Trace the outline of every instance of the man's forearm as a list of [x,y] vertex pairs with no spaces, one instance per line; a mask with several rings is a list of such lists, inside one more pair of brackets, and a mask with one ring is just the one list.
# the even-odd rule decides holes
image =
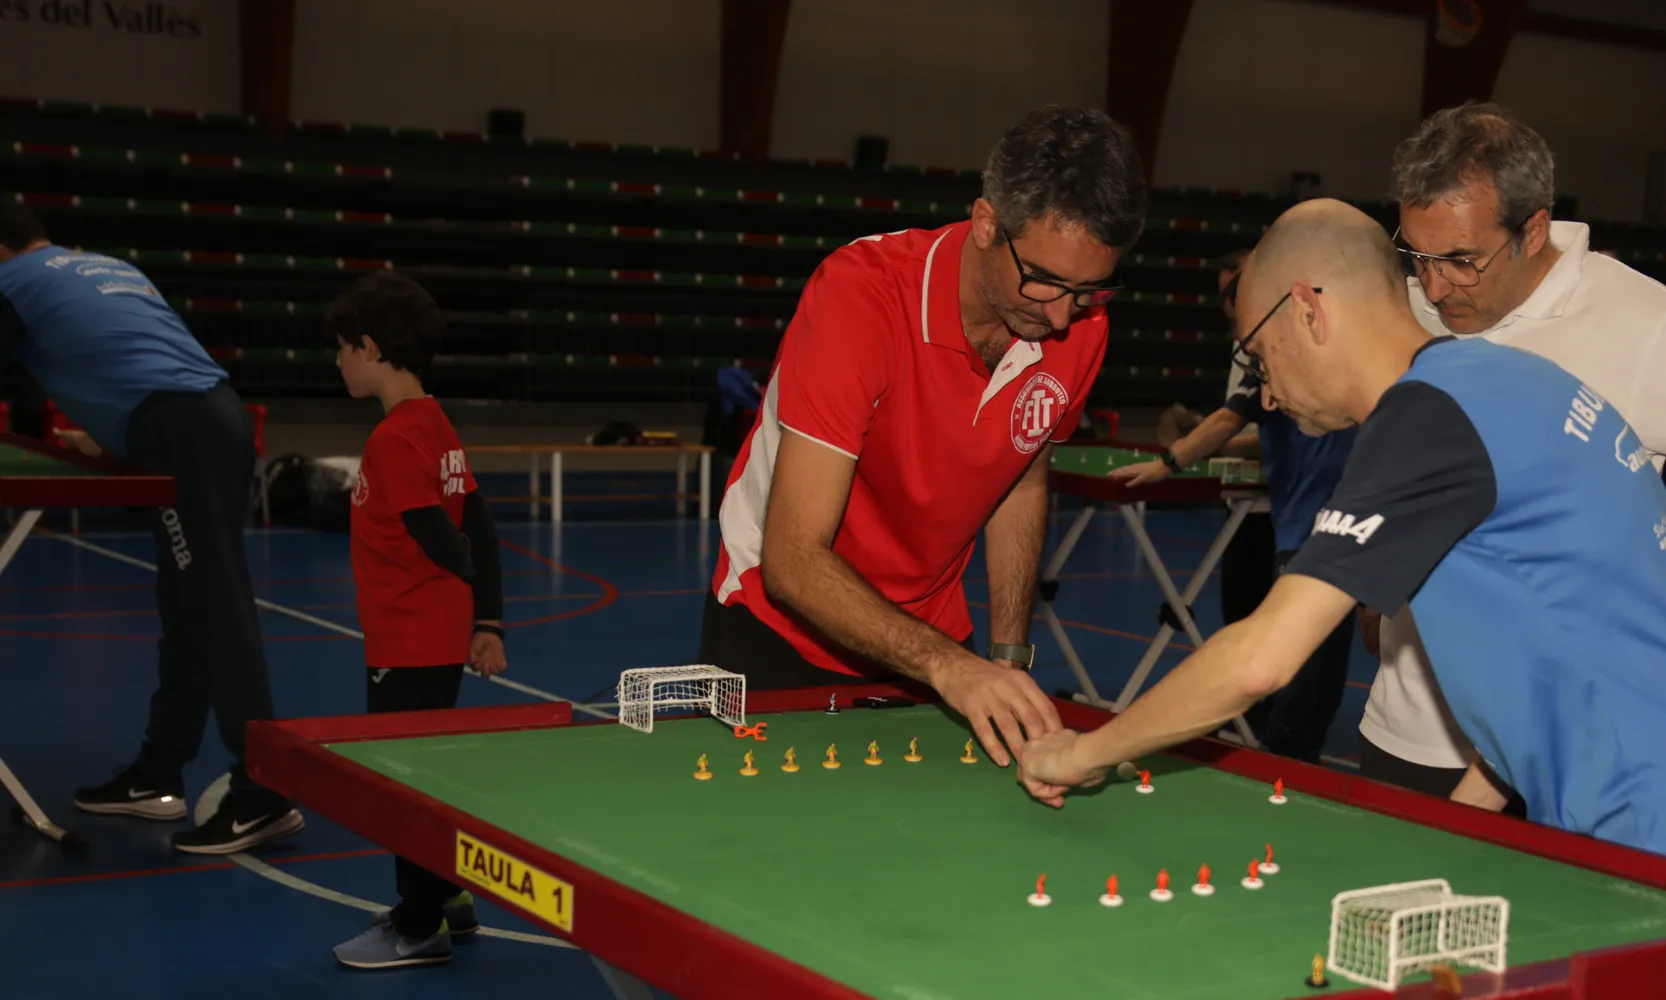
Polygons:
[[787,568],[765,572],[765,584],[772,598],[784,604],[838,644],[914,679],[934,685],[936,675],[966,653],[958,644],[937,629],[900,609],[860,577],[842,558],[828,548],[816,546],[792,552]]
[[1231,439],[1247,426],[1246,420],[1230,410],[1222,408],[1211,414],[1191,432],[1173,444],[1170,449],[1180,465],[1184,466],[1218,455]]
[[984,531],[992,642],[1027,645],[1042,550],[1046,532],[1048,499],[1043,456],[1037,459],[1041,474],[1028,473],[1008,495],[987,523]]
[[1079,762],[1091,767],[1106,767],[1140,758],[1216,730],[1254,704],[1264,692],[1245,681],[1243,672],[1237,669],[1253,652],[1253,640],[1244,621],[1225,627],[1112,721],[1078,740]]

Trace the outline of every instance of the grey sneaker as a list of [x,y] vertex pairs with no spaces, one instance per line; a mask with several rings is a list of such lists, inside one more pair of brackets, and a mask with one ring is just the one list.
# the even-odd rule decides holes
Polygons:
[[[471,936],[479,930],[479,925],[474,898],[467,890],[448,900],[444,903],[443,918],[449,929],[450,936],[454,939]],[[382,927],[391,925],[391,909],[380,911],[373,915],[372,927]]]
[[401,936],[388,924],[375,926],[356,937],[334,948],[333,953],[338,962],[345,966],[361,969],[382,969],[449,962],[452,957],[452,946],[448,929],[443,922],[436,935],[423,939]]

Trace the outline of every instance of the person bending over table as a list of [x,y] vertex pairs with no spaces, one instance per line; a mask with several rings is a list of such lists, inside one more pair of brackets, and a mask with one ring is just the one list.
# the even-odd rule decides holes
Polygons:
[[[719,512],[722,544],[703,618],[699,661],[746,675],[749,688],[792,687],[899,674],[930,685],[969,722],[994,762],[1008,764],[1006,745],[1018,753],[1026,737],[1059,727],[1057,711],[1026,671],[1034,657],[1028,634],[1048,513],[1049,446],[1075,430],[1104,355],[1115,265],[1144,230],[1145,186],[1131,133],[1096,110],[1048,106],[1027,114],[1004,134],[987,160],[983,192],[967,220],[946,227],[863,237],[829,255],[809,280],[780,347],[758,417],[733,467]],[[973,629],[962,581],[979,530],[985,534],[992,642],[987,659],[970,650]]]
[[[1160,459],[1115,469],[1109,475],[1136,485],[1160,482],[1188,465],[1215,455],[1251,423],[1259,427],[1275,535],[1275,549],[1268,568],[1274,579],[1287,568],[1340,479],[1357,431],[1352,427],[1316,436],[1305,434],[1289,416],[1263,405],[1263,384],[1234,365],[1241,377],[1233,381],[1224,404],[1190,433],[1172,444]],[[1252,707],[1245,718],[1265,749],[1272,753],[1317,764],[1346,689],[1356,621],[1349,615],[1327,636],[1289,685]],[[1222,290],[1223,299],[1235,299],[1241,276],[1235,276]]]
[[84,430],[64,433],[65,441],[87,454],[111,453],[146,471],[172,476],[176,482],[176,505],[156,511],[151,520],[157,555],[157,608],[161,622],[158,687],[151,699],[146,735],[136,759],[103,785],[77,790],[74,804],[84,811],[173,821],[187,816],[182,770],[198,753],[211,705],[224,746],[231,753],[230,789],[214,815],[200,827],[173,833],[172,846],[183,853],[232,854],[303,829],[303,815],[286,800],[251,780],[244,769],[245,727],[249,721],[273,719],[273,706],[243,535],[255,462],[253,421],[228,379],[145,275],[125,261],[53,245],[43,225],[21,205],[0,202],[0,350],[12,353],[62,411]]
[[1321,641],[1359,604],[1390,611],[1411,602],[1454,716],[1480,753],[1450,797],[1496,811],[1508,801],[1498,781],[1520,793],[1531,821],[1666,855],[1666,742],[1658,737],[1666,702],[1666,488],[1616,408],[1549,359],[1482,339],[1434,338],[1412,315],[1395,246],[1376,222],[1340,201],[1302,203],[1279,218],[1253,253],[1240,293],[1240,362],[1265,382],[1275,403],[1310,433],[1361,425],[1354,451],[1334,495],[1294,560],[1256,613],[1218,633],[1117,718],[1087,736],[1060,729],[1027,745],[1019,776],[1034,797],[1059,807],[1069,786],[1098,783],[1107,769],[1212,730],[1289,681]]

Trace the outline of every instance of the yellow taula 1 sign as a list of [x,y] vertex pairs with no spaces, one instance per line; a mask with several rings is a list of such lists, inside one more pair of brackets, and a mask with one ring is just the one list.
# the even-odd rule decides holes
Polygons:
[[469,883],[570,933],[573,926],[573,886],[479,840],[458,830],[456,840],[456,873]]

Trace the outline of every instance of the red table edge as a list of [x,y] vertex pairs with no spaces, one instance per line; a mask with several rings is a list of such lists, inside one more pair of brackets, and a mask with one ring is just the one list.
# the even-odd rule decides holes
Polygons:
[[[574,886],[573,932],[567,933],[526,911],[518,913],[600,958],[686,1000],[790,996],[831,1000],[863,1000],[866,996],[541,847],[429,797],[327,749],[322,744],[576,725],[613,724],[610,720],[575,722],[569,703],[541,704],[251,722],[248,732],[248,766],[253,779],[418,864],[442,874],[454,871],[456,831],[477,837]],[[1209,739],[1196,739],[1166,753],[1268,784],[1282,776],[1288,794],[1325,798],[1666,890],[1666,859],[1350,775]],[[1517,1000],[1626,1000],[1666,979],[1666,939],[1598,950],[1463,978],[1463,996]],[[849,699],[876,695],[935,701],[912,685],[875,684],[780,691],[748,691],[749,713],[823,710],[831,693]],[[1065,725],[1085,731],[1105,722],[1112,714],[1077,702],[1054,699]],[[1372,988],[1325,995],[1336,1000],[1378,1000],[1389,995],[1417,1000],[1439,996],[1428,983],[1403,986],[1392,995]]]
[[[1188,502],[1220,499],[1227,494],[1264,492],[1267,488],[1266,482],[1225,484],[1218,478],[1187,476],[1171,476],[1157,483],[1134,487],[1109,477],[1062,470],[1049,469],[1049,486],[1052,491],[1113,503],[1162,502]],[[1061,443],[1060,447],[1081,448],[1111,448],[1160,455],[1166,450],[1158,445],[1114,440],[1086,440]]]
[[0,432],[0,443],[100,474],[66,476],[47,473],[39,476],[0,476],[0,506],[28,508],[122,506],[167,506],[176,501],[175,481],[171,476],[144,473],[108,456],[91,457],[51,441]]

